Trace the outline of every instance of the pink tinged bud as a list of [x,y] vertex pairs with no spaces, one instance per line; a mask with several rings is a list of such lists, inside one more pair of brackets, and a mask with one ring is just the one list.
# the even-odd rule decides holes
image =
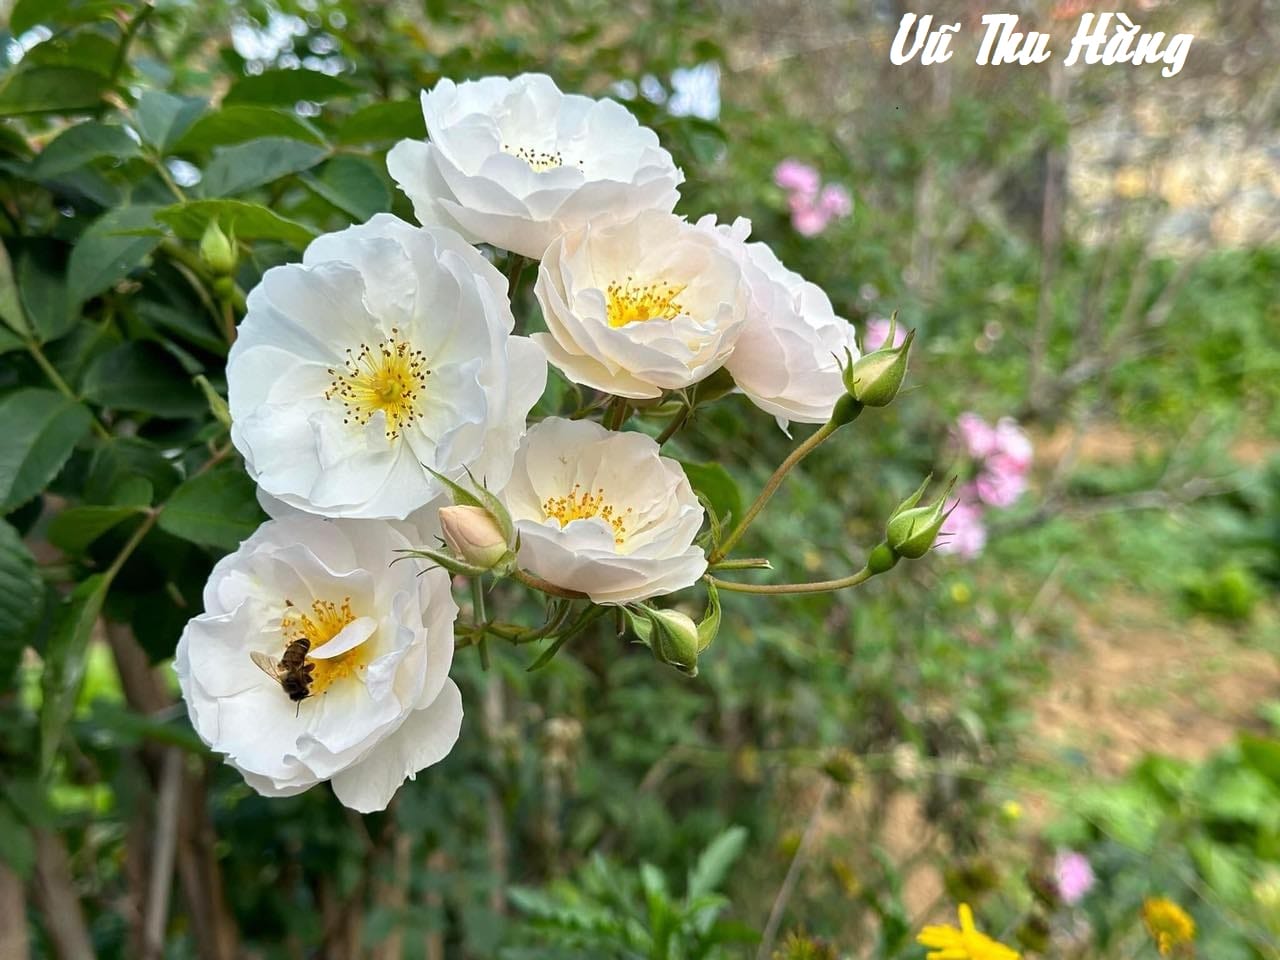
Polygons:
[[996,430],[975,412],[964,412],[957,418],[954,430],[954,434],[972,458],[984,459],[996,451]]
[[1073,851],[1062,851],[1056,855],[1054,865],[1055,879],[1059,894],[1064,902],[1069,905],[1075,905],[1091,890],[1095,882],[1095,876],[1088,860],[1083,854]]
[[776,185],[784,189],[807,195],[811,197],[818,193],[821,178],[817,170],[811,166],[789,157],[782,161],[774,169],[774,181]]
[[840,184],[830,184],[823,188],[818,200],[818,205],[830,218],[837,219],[849,216],[853,208],[852,199],[847,189]]
[[958,491],[958,496],[947,505],[949,512],[941,527],[940,534],[935,550],[940,553],[957,555],[966,559],[976,557],[984,550],[988,538],[981,507],[976,501],[974,491],[969,486]]
[[495,566],[509,554],[509,546],[498,525],[488,511],[481,507],[465,505],[454,505],[441,508],[439,514],[443,537],[450,550],[459,558],[474,566],[488,570]]

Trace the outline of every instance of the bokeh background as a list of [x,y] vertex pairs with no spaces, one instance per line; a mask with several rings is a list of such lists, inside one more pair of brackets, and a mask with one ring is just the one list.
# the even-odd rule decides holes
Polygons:
[[[1184,71],[1166,80],[1156,67],[1061,67],[1085,1],[929,4],[918,11],[966,24],[951,63],[891,67],[887,52],[904,3],[649,0],[196,2],[192,0],[19,0],[0,21],[0,234],[14,266],[5,288],[35,320],[37,348],[5,329],[0,344],[2,430],[15,433],[14,391],[48,382],[37,354],[110,425],[114,461],[80,443],[41,490],[6,490],[6,551],[20,536],[39,568],[7,586],[0,668],[0,957],[139,958],[922,958],[914,934],[971,902],[984,929],[1033,958],[1155,958],[1140,912],[1146,897],[1168,897],[1193,916],[1198,931],[1181,955],[1223,960],[1280,958],[1280,189],[1279,8],[1273,0],[1144,0],[1127,11],[1143,28],[1196,35]],[[749,540],[790,581],[855,570],[891,507],[929,473],[975,475],[957,417],[1014,418],[1034,444],[1027,489],[1008,507],[985,506],[964,544],[839,595],[777,601],[726,595],[724,628],[691,681],[608,633],[577,642],[537,673],[525,649],[495,650],[487,673],[472,649],[456,657],[469,717],[455,753],[402,790],[388,813],[359,818],[321,788],[288,800],[261,800],[193,738],[167,663],[211,564],[229,545],[198,529],[149,532],[72,649],[57,626],[60,595],[115,556],[132,523],[87,534],[58,515],[96,500],[105,473],[171,483],[203,460],[219,429],[189,378],[202,373],[219,392],[225,345],[205,302],[191,223],[166,240],[136,236],[101,284],[85,262],[120,235],[82,234],[105,213],[195,190],[221,150],[267,135],[317,147],[307,169],[276,171],[240,195],[319,231],[406,205],[380,163],[397,137],[423,135],[416,94],[436,79],[548,71],[565,90],[618,97],[661,137],[688,175],[678,213],[747,218],[789,266],[821,285],[862,334],[896,312],[919,333],[908,388],[891,408],[866,413],[790,478]],[[740,396],[710,407],[673,445],[726,503],[751,496],[794,443]],[[1055,37],[1055,59],[1040,67],[975,67],[978,19],[1008,11]],[[151,91],[201,99],[183,133],[145,146],[121,133]],[[296,234],[265,228],[245,240],[238,284],[298,254]],[[809,198],[774,182],[784,160],[805,164],[852,200],[816,217]],[[237,525],[257,522],[251,491],[227,478],[216,503]],[[1087,858],[1090,889],[1063,891],[1065,854]],[[28,580],[46,593],[39,622],[24,622]],[[67,126],[87,119],[118,132],[62,140]],[[537,324],[527,274],[515,295]]]

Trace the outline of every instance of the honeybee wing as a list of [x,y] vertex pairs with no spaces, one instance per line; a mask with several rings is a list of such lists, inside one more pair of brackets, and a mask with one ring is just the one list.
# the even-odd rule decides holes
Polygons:
[[261,651],[251,651],[250,656],[253,663],[260,669],[275,681],[281,682],[282,676],[277,659]]

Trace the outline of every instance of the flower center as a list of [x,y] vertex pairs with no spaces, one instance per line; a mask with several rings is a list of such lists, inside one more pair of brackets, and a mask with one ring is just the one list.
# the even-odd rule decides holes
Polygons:
[[562,528],[575,520],[597,517],[609,525],[614,534],[615,544],[620,545],[624,543],[627,534],[626,525],[629,515],[633,513],[632,507],[620,512],[605,500],[605,490],[599,487],[595,492],[583,490],[579,484],[575,484],[570,493],[564,496],[547,498],[542,505],[546,517],[555,519]]
[[629,276],[624,283],[611,282],[607,288],[606,317],[610,327],[619,328],[635,322],[642,322],[657,319],[672,321],[685,312],[677,297],[685,290],[685,285],[677,285],[659,281],[633,287],[633,281]]
[[[286,642],[286,648],[303,639],[309,642],[308,654],[314,654],[356,619],[347,597],[340,605],[327,601],[313,601],[310,614],[299,612],[292,602],[286,599],[286,612],[281,622],[281,629]],[[323,693],[335,682],[365,670],[372,651],[370,644],[362,643],[332,658],[318,659],[308,655],[304,663],[311,668],[309,696],[317,696]]]
[[393,327],[391,337],[374,346],[362,343],[356,350],[346,349],[347,358],[342,368],[330,368],[331,385],[324,395],[326,400],[339,400],[345,409],[344,423],[366,424],[379,410],[385,414],[387,439],[396,439],[404,427],[413,422],[419,415],[418,402],[425,391],[426,379],[430,372],[426,365],[425,355],[400,338],[398,330]]
[[514,148],[509,144],[503,143],[502,151],[524,161],[536,172],[543,172],[561,167],[564,162],[563,156],[559,150],[549,151],[534,150],[527,147]]

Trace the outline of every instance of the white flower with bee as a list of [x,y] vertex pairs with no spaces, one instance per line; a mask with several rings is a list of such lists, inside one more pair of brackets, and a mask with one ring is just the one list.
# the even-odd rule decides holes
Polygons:
[[528,412],[545,387],[546,367],[540,351],[526,338],[511,336],[514,322],[503,276],[455,232],[441,227],[421,228],[381,213],[366,223],[320,237],[307,246],[302,263],[272,268],[249,295],[246,315],[228,359],[227,376],[233,440],[254,480],[272,497],[304,511],[332,517],[403,518],[442,492],[430,469],[457,479],[467,470],[497,486],[505,481]]
[[255,790],[266,796],[292,796],[328,779],[342,804],[362,812],[384,809],[403,781],[446,756],[458,737],[463,714],[460,693],[448,674],[454,651],[453,625],[458,612],[446,573],[407,561],[388,566],[399,550],[416,547],[421,531],[387,521],[328,520],[286,511],[280,519],[270,520],[215,567],[204,590],[205,612],[188,622],[177,647],[175,668],[193,727],[205,743],[235,766]]
[[525,73],[514,78],[492,77],[459,83],[444,78],[421,98],[429,141],[403,140],[387,154],[388,172],[412,202],[420,223],[449,225],[475,242],[483,242],[535,259],[561,234],[601,214],[624,217],[649,209],[671,212],[678,198],[677,187],[685,179],[652,130],[641,126],[632,114],[614,100],[563,94],[549,76]]
[[592,421],[548,418],[530,429],[518,453],[511,480],[501,495],[520,537],[519,562],[523,568],[563,589],[583,593],[599,604],[620,604],[667,594],[694,584],[706,570],[707,562],[702,549],[694,543],[705,514],[678,462],[661,456],[655,440],[638,432],[613,432]]

